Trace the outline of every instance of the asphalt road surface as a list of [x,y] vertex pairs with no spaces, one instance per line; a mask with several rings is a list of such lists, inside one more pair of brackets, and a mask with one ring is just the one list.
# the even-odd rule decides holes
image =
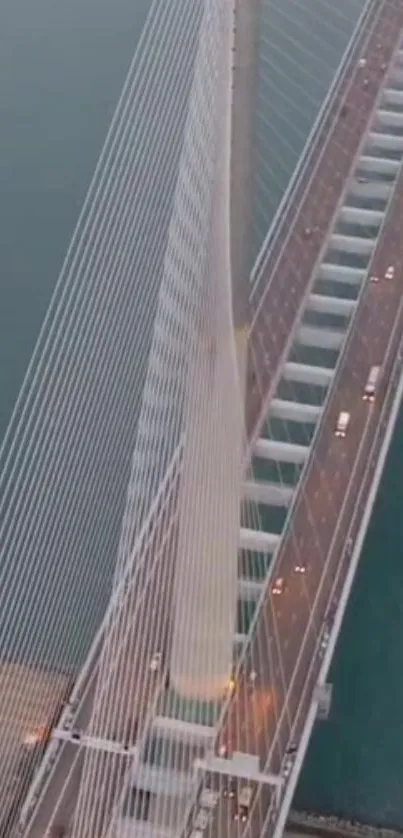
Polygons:
[[[366,132],[385,74],[385,66],[389,64],[401,26],[402,10],[400,0],[384,0],[377,4],[360,39],[360,49],[354,55],[343,88],[343,97],[339,96],[330,125],[323,129],[317,141],[317,151],[311,162],[309,175],[303,181],[280,229],[279,237],[268,258],[258,290],[252,298],[252,327],[250,339],[249,384],[246,418],[249,435],[253,436],[266,411],[266,406],[274,391],[283,360],[288,351],[292,327],[308,290],[331,222],[334,216],[355,156]],[[359,67],[358,57],[366,57],[366,67]],[[308,238],[305,234],[306,227],[313,231]],[[341,109],[346,106],[348,112],[341,117]]]

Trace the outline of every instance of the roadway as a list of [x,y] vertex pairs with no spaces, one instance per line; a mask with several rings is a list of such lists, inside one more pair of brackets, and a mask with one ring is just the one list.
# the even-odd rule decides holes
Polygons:
[[254,312],[269,289],[264,281],[274,270],[277,260],[282,257],[285,243],[289,240],[290,232],[304,200],[316,174],[319,163],[331,144],[342,105],[353,80],[352,71],[366,49],[368,38],[376,21],[379,9],[379,0],[372,0],[356,34],[356,39],[346,59],[345,64],[323,118],[314,134],[307,153],[303,152],[305,163],[301,169],[298,179],[274,229],[270,234],[266,253],[258,259],[259,265],[264,264],[258,270],[254,281],[251,295],[252,307]]
[[[172,569],[175,535],[175,517],[171,516],[171,527],[166,530],[166,523],[175,500],[171,490],[167,505],[161,504],[157,512],[160,525],[154,529],[150,528],[153,537],[147,539],[140,575],[134,576],[128,584],[118,616],[114,616],[109,625],[113,627],[108,639],[94,663],[84,691],[71,715],[70,730],[132,746],[146,725],[149,712],[160,690],[162,672],[154,672],[149,668],[152,655],[156,649],[165,653],[169,636],[169,619],[173,574]],[[67,826],[72,823],[74,812],[80,801],[91,799],[96,817],[101,817],[107,805],[114,797],[113,789],[128,763],[130,755],[103,754],[78,743],[61,741],[53,768],[40,798],[33,818],[24,834],[28,838],[42,838],[49,827],[54,824]],[[95,769],[98,775],[102,760],[109,789],[97,787],[91,781],[92,773]],[[161,608],[159,594],[163,590],[167,607]],[[140,589],[142,597],[135,596]],[[175,482],[171,488],[175,493]]]
[[[282,771],[288,745],[299,741],[316,685],[323,652],[321,633],[325,624],[330,629],[333,615],[345,581],[353,543],[361,522],[394,393],[390,380],[403,333],[403,244],[400,239],[403,208],[403,177],[401,173],[371,265],[371,273],[381,278],[379,283],[368,282],[361,298],[339,371],[336,386],[332,389],[303,485],[299,489],[291,526],[277,555],[272,577],[282,576],[287,584],[281,596],[273,596],[271,589],[260,611],[244,664],[239,675],[236,689],[224,722],[220,742],[230,753],[236,750],[257,754],[268,771],[275,774]],[[207,834],[223,837],[239,835],[241,826],[233,820],[235,803],[231,798],[221,797],[217,813]],[[248,826],[249,834],[260,834],[269,806],[275,811],[272,791],[266,787],[256,795]],[[383,364],[383,371],[375,405],[364,402],[362,397],[370,366]],[[341,409],[352,414],[346,439],[337,439],[333,432]],[[390,282],[383,279],[387,266],[395,266],[395,279]],[[305,575],[296,573],[295,566],[302,557],[307,566]],[[222,790],[222,782],[216,776],[206,778],[212,786]],[[252,669],[259,673],[255,687],[251,688],[249,675]],[[402,7],[396,33],[403,24]],[[266,713],[257,710],[256,705],[266,707]]]
[[[402,12],[400,3],[382,0],[368,19],[360,40],[360,49],[354,51],[349,69],[350,78],[345,80],[332,112],[332,119],[326,124],[317,141],[317,154],[313,158],[280,229],[280,233],[268,255],[261,282],[252,297],[252,326],[250,339],[249,382],[258,374],[258,385],[250,388],[246,418],[249,435],[254,435],[267,410],[267,404],[273,393],[284,356],[288,350],[292,328],[314,273],[330,223],[335,213],[351,168],[351,163],[359,148],[373,110],[385,73],[385,65],[389,65],[401,24]],[[365,56],[368,62],[364,68],[359,66],[358,59]],[[341,117],[341,109],[347,105],[346,116]],[[312,231],[309,237],[304,234],[307,227]],[[265,363],[265,357],[270,357],[270,364]]]

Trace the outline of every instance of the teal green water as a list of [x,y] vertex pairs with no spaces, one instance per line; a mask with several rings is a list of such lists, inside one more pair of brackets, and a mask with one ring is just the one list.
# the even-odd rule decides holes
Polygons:
[[[0,434],[3,434],[53,288],[142,25],[150,0],[69,0],[68,4],[47,0],[0,0]],[[403,827],[403,732],[400,713],[403,706],[403,675],[400,650],[403,636],[403,523],[399,517],[402,492],[403,416],[397,431],[333,667],[334,699],[330,721],[317,727],[296,799],[300,806]],[[315,112],[361,4],[360,0],[338,0],[338,4],[328,4],[325,20],[323,0],[264,0],[261,31],[263,56],[260,73],[258,128],[258,163],[255,239],[260,242],[297,158]],[[296,75],[295,62],[308,68],[303,78]],[[302,44],[299,28],[305,19],[306,43]],[[301,85],[310,92],[308,98],[301,97]],[[323,42],[329,45],[325,57]]]
[[403,828],[403,730],[402,719],[403,697],[402,643],[403,633],[403,524],[402,515],[403,412],[401,412],[368,533],[329,679],[334,684],[332,710],[328,722],[317,724],[297,794],[296,805],[323,812],[350,816],[377,824]]

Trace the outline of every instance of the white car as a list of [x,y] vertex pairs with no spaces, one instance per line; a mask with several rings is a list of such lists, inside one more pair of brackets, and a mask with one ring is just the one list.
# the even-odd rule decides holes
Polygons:
[[335,430],[335,436],[339,438],[345,438],[346,436],[350,421],[350,414],[346,411],[341,411],[338,418]]
[[288,778],[291,772],[293,766],[294,760],[293,756],[291,755],[286,755],[282,768],[282,775],[285,779]]
[[155,652],[152,657],[150,664],[150,670],[154,672],[157,672],[160,668],[162,660],[162,653],[160,652]]
[[294,569],[296,573],[303,574],[306,572],[306,564],[303,562],[301,561],[296,564]]
[[273,595],[280,595],[283,593],[284,589],[284,578],[282,577],[278,577],[275,581],[272,590]]
[[325,626],[323,632],[321,640],[321,650],[323,651],[327,648],[329,641],[330,637],[330,633],[328,628],[329,627]]
[[393,266],[389,266],[386,271],[385,275],[385,279],[390,280],[391,280],[394,278],[395,274],[395,269]]

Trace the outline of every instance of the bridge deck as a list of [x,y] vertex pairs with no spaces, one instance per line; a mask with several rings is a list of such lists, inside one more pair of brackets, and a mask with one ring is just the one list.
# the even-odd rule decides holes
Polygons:
[[[247,750],[268,757],[268,746],[273,745],[269,766],[273,772],[279,772],[291,733],[297,738],[311,700],[319,663],[317,629],[323,620],[328,605],[339,593],[348,563],[348,556],[342,552],[347,526],[355,509],[368,459],[370,441],[376,433],[384,392],[372,408],[361,399],[370,360],[367,350],[369,335],[373,334],[373,363],[384,353],[401,297],[396,256],[396,278],[392,284],[369,284],[357,311],[356,329],[345,360],[338,390],[333,393],[317,444],[315,457],[293,518],[292,531],[300,546],[309,550],[309,568],[304,576],[294,575],[295,553],[291,536],[285,539],[277,558],[276,572],[288,578],[288,589],[280,600],[273,622],[271,595],[261,611],[244,670],[240,675],[222,738],[229,750]],[[373,5],[379,14],[370,15],[351,63],[351,78],[346,78],[323,133],[317,141],[319,149],[290,209],[265,270],[265,276],[254,297],[255,318],[252,329],[251,342],[259,376],[259,387],[249,394],[248,428],[254,434],[266,408],[259,393],[272,394],[290,343],[290,335],[305,297],[354,157],[366,128],[385,74],[384,63],[389,61],[403,22],[403,6],[390,3]],[[60,756],[56,780],[50,783],[46,797],[29,831],[29,836],[42,836],[55,799],[72,764],[74,746],[66,744]],[[381,275],[390,263],[397,231],[389,224],[375,256],[375,269]],[[210,833],[225,838],[233,830],[238,836],[240,826],[233,823],[227,800],[222,800]],[[334,418],[342,407],[351,410],[352,420],[347,440],[335,440],[333,434]],[[272,791],[265,789],[252,813],[252,826],[262,824],[262,815],[270,804]],[[249,673],[256,661],[261,662],[258,680],[251,695]],[[355,66],[363,49],[368,56],[364,85],[363,71]],[[350,109],[346,120],[337,118],[344,95]],[[274,666],[270,667],[266,639],[269,635],[273,638],[271,652]],[[64,814],[70,815],[73,803],[68,794],[63,806]],[[310,622],[311,605],[319,592],[315,608],[315,628]],[[304,227],[312,227],[312,235],[304,237]],[[339,588],[332,593],[331,588],[336,577]],[[398,214],[403,202],[399,194]],[[364,494],[357,510],[362,510]],[[300,655],[301,637],[305,643]],[[390,360],[396,348],[391,346]],[[165,581],[158,576],[158,585]],[[360,452],[358,443],[364,439]]]
[[[332,391],[321,424],[304,484],[299,491],[290,529],[285,536],[276,560],[273,576],[283,576],[288,586],[282,597],[274,598],[270,590],[258,617],[255,629],[223,730],[221,741],[229,753],[234,750],[259,754],[268,771],[275,774],[283,770],[287,745],[299,741],[312,700],[323,655],[320,630],[326,620],[330,623],[342,591],[350,561],[351,548],[361,523],[397,382],[397,378],[391,383],[403,330],[403,295],[402,291],[403,247],[399,239],[403,204],[403,176],[401,174],[371,266],[371,274],[383,277],[389,264],[395,266],[395,280],[391,283],[367,283],[356,312],[352,335],[343,357],[336,386]],[[233,821],[232,798],[223,798],[210,830],[211,835],[239,835],[239,823]],[[266,812],[274,804],[273,791],[266,786],[259,789],[248,824],[249,834],[260,834]],[[381,385],[375,404],[370,407],[362,398],[370,365],[385,364]],[[349,410],[351,421],[346,440],[335,439],[334,430],[340,410]],[[294,573],[300,550],[307,559],[307,571],[304,575]],[[249,674],[259,661],[259,675],[252,691]],[[276,818],[273,810],[274,817],[265,835],[273,832]],[[396,13],[400,27],[403,22],[403,9]],[[267,637],[271,637],[271,649],[267,650]],[[210,777],[209,782],[214,787],[216,778]]]
[[[340,88],[329,116],[315,141],[316,150],[284,218],[262,271],[262,277],[252,298],[252,316],[250,376],[256,368],[259,373],[259,387],[250,392],[247,405],[247,428],[252,434],[259,420],[264,418],[265,404],[272,394],[283,356],[286,351],[292,327],[310,283],[328,231],[329,225],[338,205],[354,157],[358,150],[390,59],[396,45],[397,29],[393,27],[393,21],[399,29],[401,9],[397,3],[394,9],[389,1],[375,4],[355,50],[348,73]],[[358,66],[358,57],[365,54],[368,60],[365,69]],[[349,109],[345,118],[338,118],[343,105]],[[308,238],[304,233],[307,227],[313,232]],[[263,403],[261,393],[266,394]],[[369,82],[364,85],[364,76]]]
[[[367,283],[356,310],[352,335],[344,354],[336,387],[332,390],[303,487],[299,491],[291,525],[278,553],[272,577],[282,576],[288,584],[284,595],[274,598],[270,590],[260,612],[220,739],[228,754],[234,751],[258,754],[269,772],[274,774],[283,771],[287,745],[300,738],[312,700],[323,655],[320,629],[326,619],[330,621],[342,591],[350,561],[352,544],[360,526],[389,413],[395,393],[395,383],[389,387],[403,330],[403,308],[401,278],[403,250],[398,238],[403,203],[403,178],[401,174],[371,265],[371,274],[383,277],[389,264],[395,265],[394,283]],[[319,165],[306,200],[302,202],[284,252],[277,265],[269,259],[267,293],[259,298],[252,330],[253,366],[257,368],[258,386],[248,407],[248,428],[253,435],[267,411],[259,392],[273,396],[280,370],[290,348],[290,336],[320,256],[329,226],[340,201],[345,181],[371,115],[385,72],[384,63],[391,59],[403,21],[403,7],[383,7],[364,54],[369,57],[365,74],[370,84],[363,86],[362,70],[357,69],[347,96],[349,115],[345,120],[339,120],[326,145],[326,155]],[[206,836],[240,836],[240,823],[233,819],[235,805],[231,797],[222,797]],[[248,834],[260,834],[266,813],[274,804],[273,789],[260,786],[248,823]],[[384,372],[376,403],[370,407],[362,398],[370,366],[384,363]],[[341,441],[333,435],[339,411],[348,410],[352,416],[347,438]],[[293,572],[301,550],[308,560],[307,572],[303,575]],[[250,673],[259,661],[258,680],[251,689]],[[210,774],[205,781],[212,787],[222,788],[222,782]],[[309,226],[315,234],[304,238],[304,229]],[[267,833],[274,831],[275,815]],[[290,302],[290,284],[294,292]]]

